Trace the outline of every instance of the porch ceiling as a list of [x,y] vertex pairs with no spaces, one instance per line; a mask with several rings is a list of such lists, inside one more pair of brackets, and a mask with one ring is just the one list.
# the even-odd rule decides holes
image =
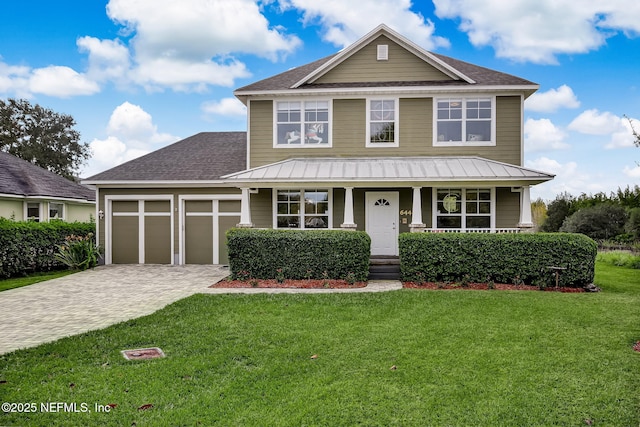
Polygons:
[[478,157],[402,157],[380,158],[376,157],[358,158],[293,158],[220,177],[226,182],[256,186],[263,184],[319,183],[349,185],[397,186],[401,184],[436,183],[474,183],[483,182],[498,185],[534,185],[553,179],[554,175],[514,165]]

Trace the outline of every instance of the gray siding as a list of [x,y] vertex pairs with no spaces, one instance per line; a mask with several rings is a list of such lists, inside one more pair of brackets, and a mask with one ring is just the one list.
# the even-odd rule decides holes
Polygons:
[[272,190],[270,189],[260,188],[257,194],[251,194],[250,198],[251,202],[251,219],[255,228],[272,228],[273,222],[272,197]]
[[510,188],[496,188],[496,228],[510,228],[517,227],[520,219],[520,193],[512,192]]
[[[433,81],[452,80],[451,78],[384,36],[380,36],[369,44],[358,51],[346,60],[318,79],[315,83],[339,83],[372,82],[415,81]],[[380,44],[388,45],[388,61],[377,61],[377,46]]]
[[322,148],[315,147],[273,148],[273,101],[251,101],[250,144],[250,167],[255,167],[295,157],[351,157],[430,156],[476,156],[521,166],[521,113],[519,96],[499,96],[496,101],[496,145],[487,147],[462,146],[458,147],[433,147],[433,98],[401,98],[399,105],[399,147],[374,148],[366,147],[366,99],[337,99],[333,101],[332,147]]

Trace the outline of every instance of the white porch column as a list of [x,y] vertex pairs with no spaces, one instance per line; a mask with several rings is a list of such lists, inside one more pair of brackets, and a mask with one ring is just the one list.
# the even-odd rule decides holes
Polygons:
[[422,219],[422,210],[421,191],[422,187],[413,187],[412,213],[412,218],[411,222],[409,226],[412,232],[419,232],[423,231],[426,227]]
[[253,223],[251,222],[250,199],[250,188],[241,188],[242,195],[241,196],[241,209],[240,222],[236,227],[245,228],[253,228]]
[[354,229],[358,227],[354,222],[353,196],[353,187],[345,187],[344,212],[344,219],[342,225],[341,223],[341,228],[350,229]]
[[523,228],[533,228],[531,205],[530,196],[530,186],[527,185],[522,187],[521,192],[521,200],[520,219],[518,227]]

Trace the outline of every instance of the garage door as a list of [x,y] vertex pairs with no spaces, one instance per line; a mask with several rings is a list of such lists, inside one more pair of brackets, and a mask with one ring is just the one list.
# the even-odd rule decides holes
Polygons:
[[183,201],[183,257],[183,262],[187,264],[228,264],[228,254],[226,242],[226,231],[240,222],[240,200],[235,200],[203,199],[193,200],[187,200]]
[[106,201],[110,204],[110,217],[108,234],[111,240],[107,243],[106,263],[123,264],[171,264],[173,256],[172,239],[172,204],[171,199],[158,200],[150,199],[128,200],[119,200],[115,199]]

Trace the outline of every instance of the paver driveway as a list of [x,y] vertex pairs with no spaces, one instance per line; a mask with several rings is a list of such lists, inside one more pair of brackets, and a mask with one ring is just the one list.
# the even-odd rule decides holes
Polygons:
[[98,267],[94,270],[86,271],[20,288],[0,292],[0,354],[21,348],[33,346],[67,336],[105,327],[118,322],[152,313],[172,302],[199,292],[206,292],[207,287],[226,276],[229,271],[219,266],[209,265],[169,266],[113,265]]
[[0,355],[21,348],[34,346],[68,336],[106,327],[113,324],[152,313],[175,301],[197,293],[315,293],[338,292],[379,292],[399,289],[403,286],[398,281],[370,281],[367,287],[350,289],[281,289],[247,288],[238,289],[208,288],[229,274],[228,269],[214,265],[165,266],[159,265],[110,265],[15,289],[0,292]]

